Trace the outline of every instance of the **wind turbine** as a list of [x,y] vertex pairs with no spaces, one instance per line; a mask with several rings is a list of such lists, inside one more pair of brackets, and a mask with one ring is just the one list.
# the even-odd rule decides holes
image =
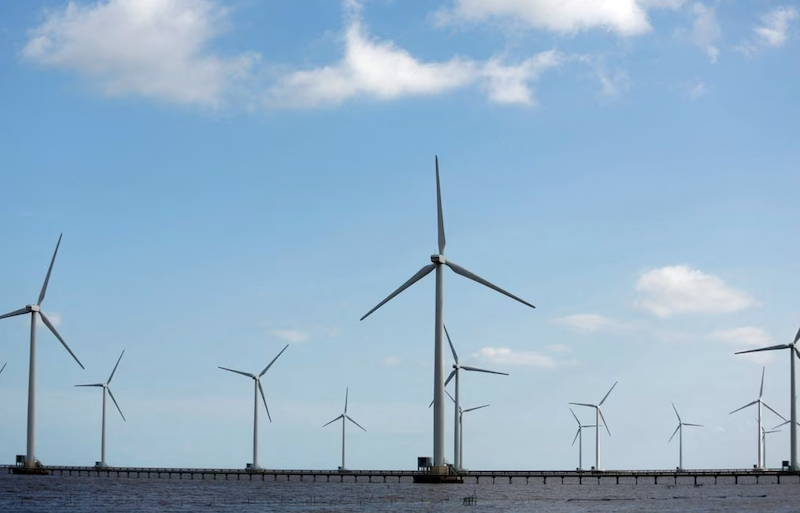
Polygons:
[[[606,429],[610,437],[610,431],[603,416],[601,408],[602,405],[613,390],[618,382],[615,382],[607,393],[598,404],[579,403],[573,402],[567,404],[577,405],[594,408],[596,412],[596,443],[595,448],[596,455],[595,470],[600,470],[599,459],[599,426],[603,425]],[[603,422],[601,423],[601,418]]]
[[758,399],[747,404],[729,413],[732,414],[756,404],[758,407],[756,420],[758,424],[757,439],[757,443],[758,447],[757,452],[757,468],[764,468],[763,443],[763,438],[762,433],[763,429],[762,424],[762,405],[771,411],[783,420],[787,420],[762,400],[764,384],[765,367],[762,367],[762,372],[761,385]]
[[445,464],[444,452],[445,448],[445,425],[444,350],[442,336],[444,329],[443,306],[444,292],[443,281],[444,271],[443,266],[448,266],[456,273],[503,294],[530,307],[535,308],[532,304],[528,303],[445,258],[444,251],[446,242],[443,219],[438,162],[438,155],[435,160],[436,172],[438,234],[438,254],[430,256],[432,263],[425,266],[359,320],[363,320],[386,303],[435,269],[436,273],[435,311],[434,391],[433,442],[434,465],[440,468],[436,470],[441,473],[441,467]]
[[574,440],[573,438],[572,446],[574,446],[575,441],[578,440],[579,442],[579,463],[578,470],[582,472],[582,429],[585,428],[598,427],[595,425],[582,425],[572,409],[570,407],[570,411],[578,424],[578,428]]
[[462,468],[461,459],[461,436],[460,421],[462,413],[460,403],[459,370],[463,369],[466,371],[487,373],[508,376],[507,373],[500,372],[477,368],[472,366],[460,365],[457,354],[455,350],[445,325],[444,328],[445,333],[454,358],[453,370],[445,382],[445,387],[455,376],[455,397],[453,400],[455,404],[455,418],[454,422],[457,429],[454,429],[454,465],[456,469]]
[[261,373],[257,375],[224,367],[219,367],[220,369],[239,374],[250,378],[254,380],[254,417],[253,440],[253,460],[250,468],[255,470],[260,468],[258,465],[258,397],[260,392],[269,421],[271,422],[271,418],[261,383],[260,378],[265,374],[278,358],[289,346],[288,343],[269,364],[265,367]]
[[702,425],[682,422],[682,421],[673,402],[672,406],[678,419],[679,423],[675,431],[669,439],[668,444],[674,438],[675,434],[679,434],[679,465],[678,470],[683,470],[682,457],[682,429],[684,426],[697,427],[703,427]]
[[[458,414],[457,421],[457,429],[459,432],[459,440],[458,451],[453,458],[460,462],[463,462],[463,414],[490,406],[489,404],[483,405],[467,409],[463,409],[459,406],[456,406],[456,410]],[[448,396],[455,404],[456,399],[446,391]]]
[[790,372],[791,374],[790,387],[790,470],[794,471],[798,471],[797,458],[797,423],[796,400],[795,377],[795,355],[800,356],[800,351],[795,347],[800,337],[800,331],[799,329],[792,343],[772,346],[764,348],[736,352],[735,354],[743,354],[755,352],[767,351],[785,349],[789,349],[790,361]]
[[126,420],[110,388],[110,383],[113,378],[118,366],[125,351],[123,350],[119,358],[108,379],[105,383],[78,385],[74,385],[77,387],[99,387],[103,389],[102,418],[101,443],[101,460],[97,466],[106,468],[106,391],[110,395],[116,407],[125,422]]
[[28,305],[20,309],[0,316],[1,319],[27,314],[31,314],[28,397],[27,422],[27,442],[25,468],[36,468],[35,449],[35,396],[36,368],[36,330],[37,318],[41,318],[46,327],[50,330],[83,370],[84,367],[57,331],[54,326],[41,309],[41,305],[44,299],[56,256],[61,242],[62,235],[60,235],[45,279],[36,304]]
[[342,420],[342,464],[339,470],[346,470],[345,461],[345,434],[346,420],[348,420],[366,432],[366,429],[364,428],[353,419],[347,415],[349,388],[347,388],[344,409],[343,413],[321,427],[323,428],[333,423],[340,419]]
[[761,437],[761,441],[763,448],[762,456],[764,464],[762,468],[766,468],[766,435],[780,432],[780,430],[771,430],[767,431],[761,426],[762,433]]

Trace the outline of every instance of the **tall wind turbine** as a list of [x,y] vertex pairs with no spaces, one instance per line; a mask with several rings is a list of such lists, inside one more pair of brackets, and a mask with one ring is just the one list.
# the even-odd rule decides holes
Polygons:
[[101,460],[98,467],[107,467],[106,460],[106,391],[110,395],[116,407],[124,421],[126,420],[110,388],[110,383],[113,378],[118,366],[125,351],[123,350],[119,358],[108,379],[105,383],[78,385],[75,387],[100,387],[103,391],[102,414],[101,447]]
[[758,406],[756,419],[758,424],[757,437],[757,468],[764,468],[763,443],[763,438],[762,434],[763,430],[762,423],[762,405],[771,411],[783,420],[786,421],[786,419],[762,400],[764,384],[765,367],[762,367],[762,372],[761,385],[758,399],[747,404],[729,413],[734,413],[754,405]]
[[[595,470],[600,470],[599,459],[599,427],[603,425],[606,429],[610,437],[610,431],[603,416],[601,408],[602,405],[613,390],[618,382],[615,382],[607,393],[598,404],[592,404],[571,402],[567,404],[577,405],[594,408],[596,413],[596,440],[595,451],[596,453]],[[601,423],[602,418],[602,425]]]
[[366,432],[366,429],[364,428],[353,419],[347,415],[349,388],[347,388],[344,409],[343,413],[321,427],[323,428],[341,419],[342,421],[342,464],[339,470],[346,470],[345,461],[345,434],[346,420],[348,420]]
[[506,373],[488,370],[460,364],[456,351],[445,325],[444,330],[454,358],[453,370],[445,382],[445,387],[455,377],[455,397],[453,400],[455,404],[455,416],[454,425],[457,427],[454,430],[454,465],[456,469],[461,469],[462,465],[461,460],[461,432],[460,421],[462,413],[460,405],[459,378],[460,370],[475,372],[479,372],[509,376]]
[[572,409],[570,407],[570,411],[578,424],[578,428],[574,440],[573,438],[572,446],[574,446],[575,441],[578,440],[579,442],[579,463],[578,470],[582,472],[582,429],[587,428],[598,427],[595,425],[582,425]]
[[736,352],[735,354],[743,354],[755,352],[767,351],[785,349],[789,349],[791,378],[790,383],[790,470],[794,471],[798,471],[797,458],[797,422],[796,399],[795,376],[795,355],[800,356],[800,351],[795,347],[800,337],[800,331],[799,329],[792,343],[772,346],[764,348]]
[[[454,407],[458,414],[456,427],[459,432],[459,440],[458,451],[453,458],[460,462],[463,462],[463,414],[466,413],[484,408],[489,407],[489,404],[483,405],[467,409],[463,409],[459,406]],[[446,391],[449,398],[455,403],[456,399]]]
[[679,465],[678,470],[683,470],[682,457],[682,430],[684,426],[697,427],[703,427],[702,425],[689,423],[684,423],[681,419],[673,402],[672,406],[678,419],[679,423],[675,431],[669,439],[668,444],[674,438],[675,434],[679,434]]
[[780,430],[765,430],[762,426],[761,431],[762,429],[761,441],[763,448],[763,452],[762,452],[764,464],[762,468],[766,468],[766,434],[772,434],[780,432]]
[[260,378],[265,374],[278,358],[289,346],[288,343],[269,364],[265,367],[261,373],[257,375],[224,367],[219,367],[220,369],[239,374],[250,378],[254,380],[254,416],[253,439],[253,460],[250,468],[259,470],[258,461],[258,398],[260,393],[269,420],[271,423],[271,418],[261,383]]
[[503,294],[530,307],[535,308],[532,304],[528,303],[445,258],[444,251],[446,244],[443,218],[438,163],[438,155],[435,160],[436,172],[438,234],[438,254],[430,256],[432,263],[425,266],[402,285],[360,319],[363,320],[386,303],[435,269],[436,273],[434,353],[434,380],[433,384],[434,400],[433,439],[434,465],[439,467],[438,472],[442,471],[441,466],[445,465],[445,423],[444,350],[442,336],[444,329],[443,306],[444,292],[443,281],[444,271],[443,266],[448,266],[456,273]]
[[27,424],[27,443],[25,468],[36,468],[35,447],[35,396],[36,368],[36,332],[37,316],[61,343],[82,369],[84,367],[57,331],[54,326],[41,309],[41,305],[44,299],[56,256],[61,242],[62,235],[60,235],[45,279],[36,304],[28,305],[20,309],[0,316],[0,319],[27,314],[31,314],[28,397]]

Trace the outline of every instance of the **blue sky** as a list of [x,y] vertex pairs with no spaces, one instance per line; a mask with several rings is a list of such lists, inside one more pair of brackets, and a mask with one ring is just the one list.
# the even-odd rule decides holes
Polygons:
[[[436,249],[434,155],[440,156],[448,258],[538,306],[534,311],[449,272],[445,278],[445,319],[463,362],[507,372],[511,376],[464,375],[463,407],[492,404],[465,417],[464,464],[472,468],[570,469],[578,465],[568,401],[596,402],[619,380],[604,409],[613,437],[600,440],[603,468],[670,468],[677,465],[673,401],[686,421],[707,426],[685,433],[685,467],[748,467],[755,463],[755,412],[727,413],[757,397],[762,363],[766,368],[766,401],[785,416],[789,408],[787,354],[735,357],[733,351],[791,341],[800,322],[794,303],[800,276],[796,236],[800,69],[799,10],[786,1],[578,0],[437,1],[331,1],[114,0],[97,2],[3,2],[0,8],[0,310],[11,311],[36,300],[58,233],[65,233],[44,307],[87,369],[81,371],[51,334],[39,330],[38,456],[45,464],[91,464],[99,458],[100,392],[72,386],[105,380],[122,349],[127,350],[111,386],[127,418],[108,417],[108,462],[117,465],[241,467],[251,459],[252,389],[249,382],[216,366],[259,372],[287,342],[292,344],[263,379],[274,423],[260,425],[260,464],[276,468],[335,468],[339,463],[339,429],[320,426],[340,413],[345,389],[350,386],[350,415],[369,431],[349,431],[348,465],[353,468],[410,468],[432,449],[433,277],[428,277],[364,321],[357,320],[422,266]],[[0,433],[0,460],[8,462],[24,450],[29,324],[21,317],[0,321]],[[789,457],[786,429],[768,440],[768,465]],[[452,459],[452,410],[448,410],[447,458]],[[586,436],[584,465],[590,464],[593,442]],[[590,411],[575,410],[588,423]]]

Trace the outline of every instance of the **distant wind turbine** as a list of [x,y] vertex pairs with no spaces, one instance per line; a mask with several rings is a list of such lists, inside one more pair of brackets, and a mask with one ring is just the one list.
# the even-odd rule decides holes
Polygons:
[[254,416],[253,439],[253,460],[250,468],[259,470],[258,461],[258,398],[260,393],[269,420],[271,423],[271,418],[260,379],[269,369],[283,352],[289,347],[288,343],[269,364],[265,367],[261,373],[257,375],[224,367],[219,367],[220,369],[239,374],[250,378],[254,380]]
[[461,447],[461,434],[462,430],[460,424],[462,413],[460,405],[460,393],[459,378],[460,370],[475,372],[480,372],[508,376],[507,373],[500,372],[477,368],[471,366],[461,365],[445,325],[444,330],[454,358],[453,370],[445,382],[445,387],[455,377],[455,397],[453,400],[455,404],[455,418],[454,422],[456,427],[454,430],[454,466],[457,470],[462,468],[461,456],[462,452]]
[[347,388],[344,409],[343,413],[321,427],[323,428],[341,419],[342,421],[342,464],[339,470],[346,470],[345,461],[345,442],[346,420],[348,420],[354,424],[365,432],[367,430],[364,428],[349,416],[347,415],[348,403],[349,388]]
[[[463,414],[484,408],[489,407],[489,404],[483,405],[467,409],[462,409],[459,405],[456,409],[458,413],[457,428],[459,432],[459,443],[457,457],[458,461],[463,464]],[[446,393],[455,404],[455,398],[447,392]],[[454,459],[456,459],[456,454],[454,454]]]
[[800,337],[800,331],[799,329],[792,343],[772,346],[764,348],[735,352],[735,354],[742,354],[765,351],[785,349],[789,349],[790,361],[790,373],[791,377],[790,382],[790,470],[794,471],[798,471],[797,458],[797,423],[796,400],[795,373],[795,354],[800,358],[800,351],[795,347]]
[[[601,407],[615,387],[618,382],[615,382],[607,393],[599,403],[595,405],[596,404],[581,403],[571,402],[568,404],[594,408],[596,413],[596,443],[595,448],[596,455],[595,470],[601,470],[599,463],[599,426],[603,425],[606,429],[610,437],[610,431],[604,418],[602,412]],[[602,418],[602,424],[600,423]]]
[[766,430],[765,431],[763,427],[761,428],[762,432],[762,436],[761,434],[762,439],[763,453],[762,451],[764,466],[761,468],[767,468],[766,463],[766,435],[780,432],[780,430]]
[[703,427],[702,425],[682,422],[680,415],[678,413],[674,403],[672,403],[673,410],[674,410],[679,422],[677,427],[670,438],[668,444],[674,438],[675,434],[679,434],[679,465],[678,470],[683,470],[682,455],[682,430],[684,426],[695,427]]
[[110,383],[113,378],[118,366],[125,351],[123,350],[119,358],[108,379],[105,383],[78,385],[74,385],[77,387],[99,387],[103,389],[102,416],[101,445],[101,460],[98,467],[107,467],[106,460],[106,391],[110,395],[116,407],[124,421],[126,421],[125,417],[120,408],[110,388]]
[[45,279],[36,304],[27,305],[23,308],[0,316],[0,319],[27,314],[31,314],[28,396],[27,425],[27,442],[25,468],[36,468],[35,445],[35,402],[36,392],[35,388],[36,376],[36,332],[37,316],[61,343],[82,369],[84,367],[57,331],[52,323],[41,309],[41,305],[44,299],[56,256],[59,248],[62,236],[60,235]]
[[783,420],[786,421],[786,419],[762,400],[764,388],[764,383],[765,367],[762,366],[762,372],[761,385],[758,399],[747,404],[729,413],[734,413],[754,405],[758,406],[756,419],[758,424],[757,437],[757,468],[764,468],[765,464],[765,459],[763,455],[763,438],[762,434],[763,430],[762,423],[762,405],[771,411]]
[[435,466],[443,466],[445,462],[445,424],[444,349],[442,337],[444,329],[443,304],[444,295],[443,284],[443,266],[448,266],[456,273],[503,294],[530,307],[535,308],[532,304],[528,303],[445,258],[444,251],[446,242],[443,221],[442,205],[438,164],[438,155],[435,160],[436,172],[438,235],[438,254],[430,256],[432,263],[425,266],[396,290],[361,318],[363,320],[389,301],[435,269],[436,273],[435,316],[435,328],[434,383],[433,456]]
[[573,410],[570,407],[570,411],[578,424],[578,428],[574,440],[573,438],[572,446],[574,446],[575,441],[578,440],[579,442],[579,463],[578,470],[582,472],[582,429],[587,428],[598,427],[595,425],[582,425]]

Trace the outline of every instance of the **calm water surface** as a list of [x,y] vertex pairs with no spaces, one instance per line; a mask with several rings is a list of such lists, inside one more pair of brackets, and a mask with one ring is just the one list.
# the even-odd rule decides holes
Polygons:
[[[167,480],[152,479],[0,475],[0,512],[154,512],[158,511],[199,512],[234,511],[238,513],[265,512],[401,512],[415,511],[446,512],[602,512],[800,512],[800,484],[722,485],[609,485],[512,484],[417,485],[410,483],[352,483]],[[463,498],[474,494],[478,502],[471,506],[463,506]]]

